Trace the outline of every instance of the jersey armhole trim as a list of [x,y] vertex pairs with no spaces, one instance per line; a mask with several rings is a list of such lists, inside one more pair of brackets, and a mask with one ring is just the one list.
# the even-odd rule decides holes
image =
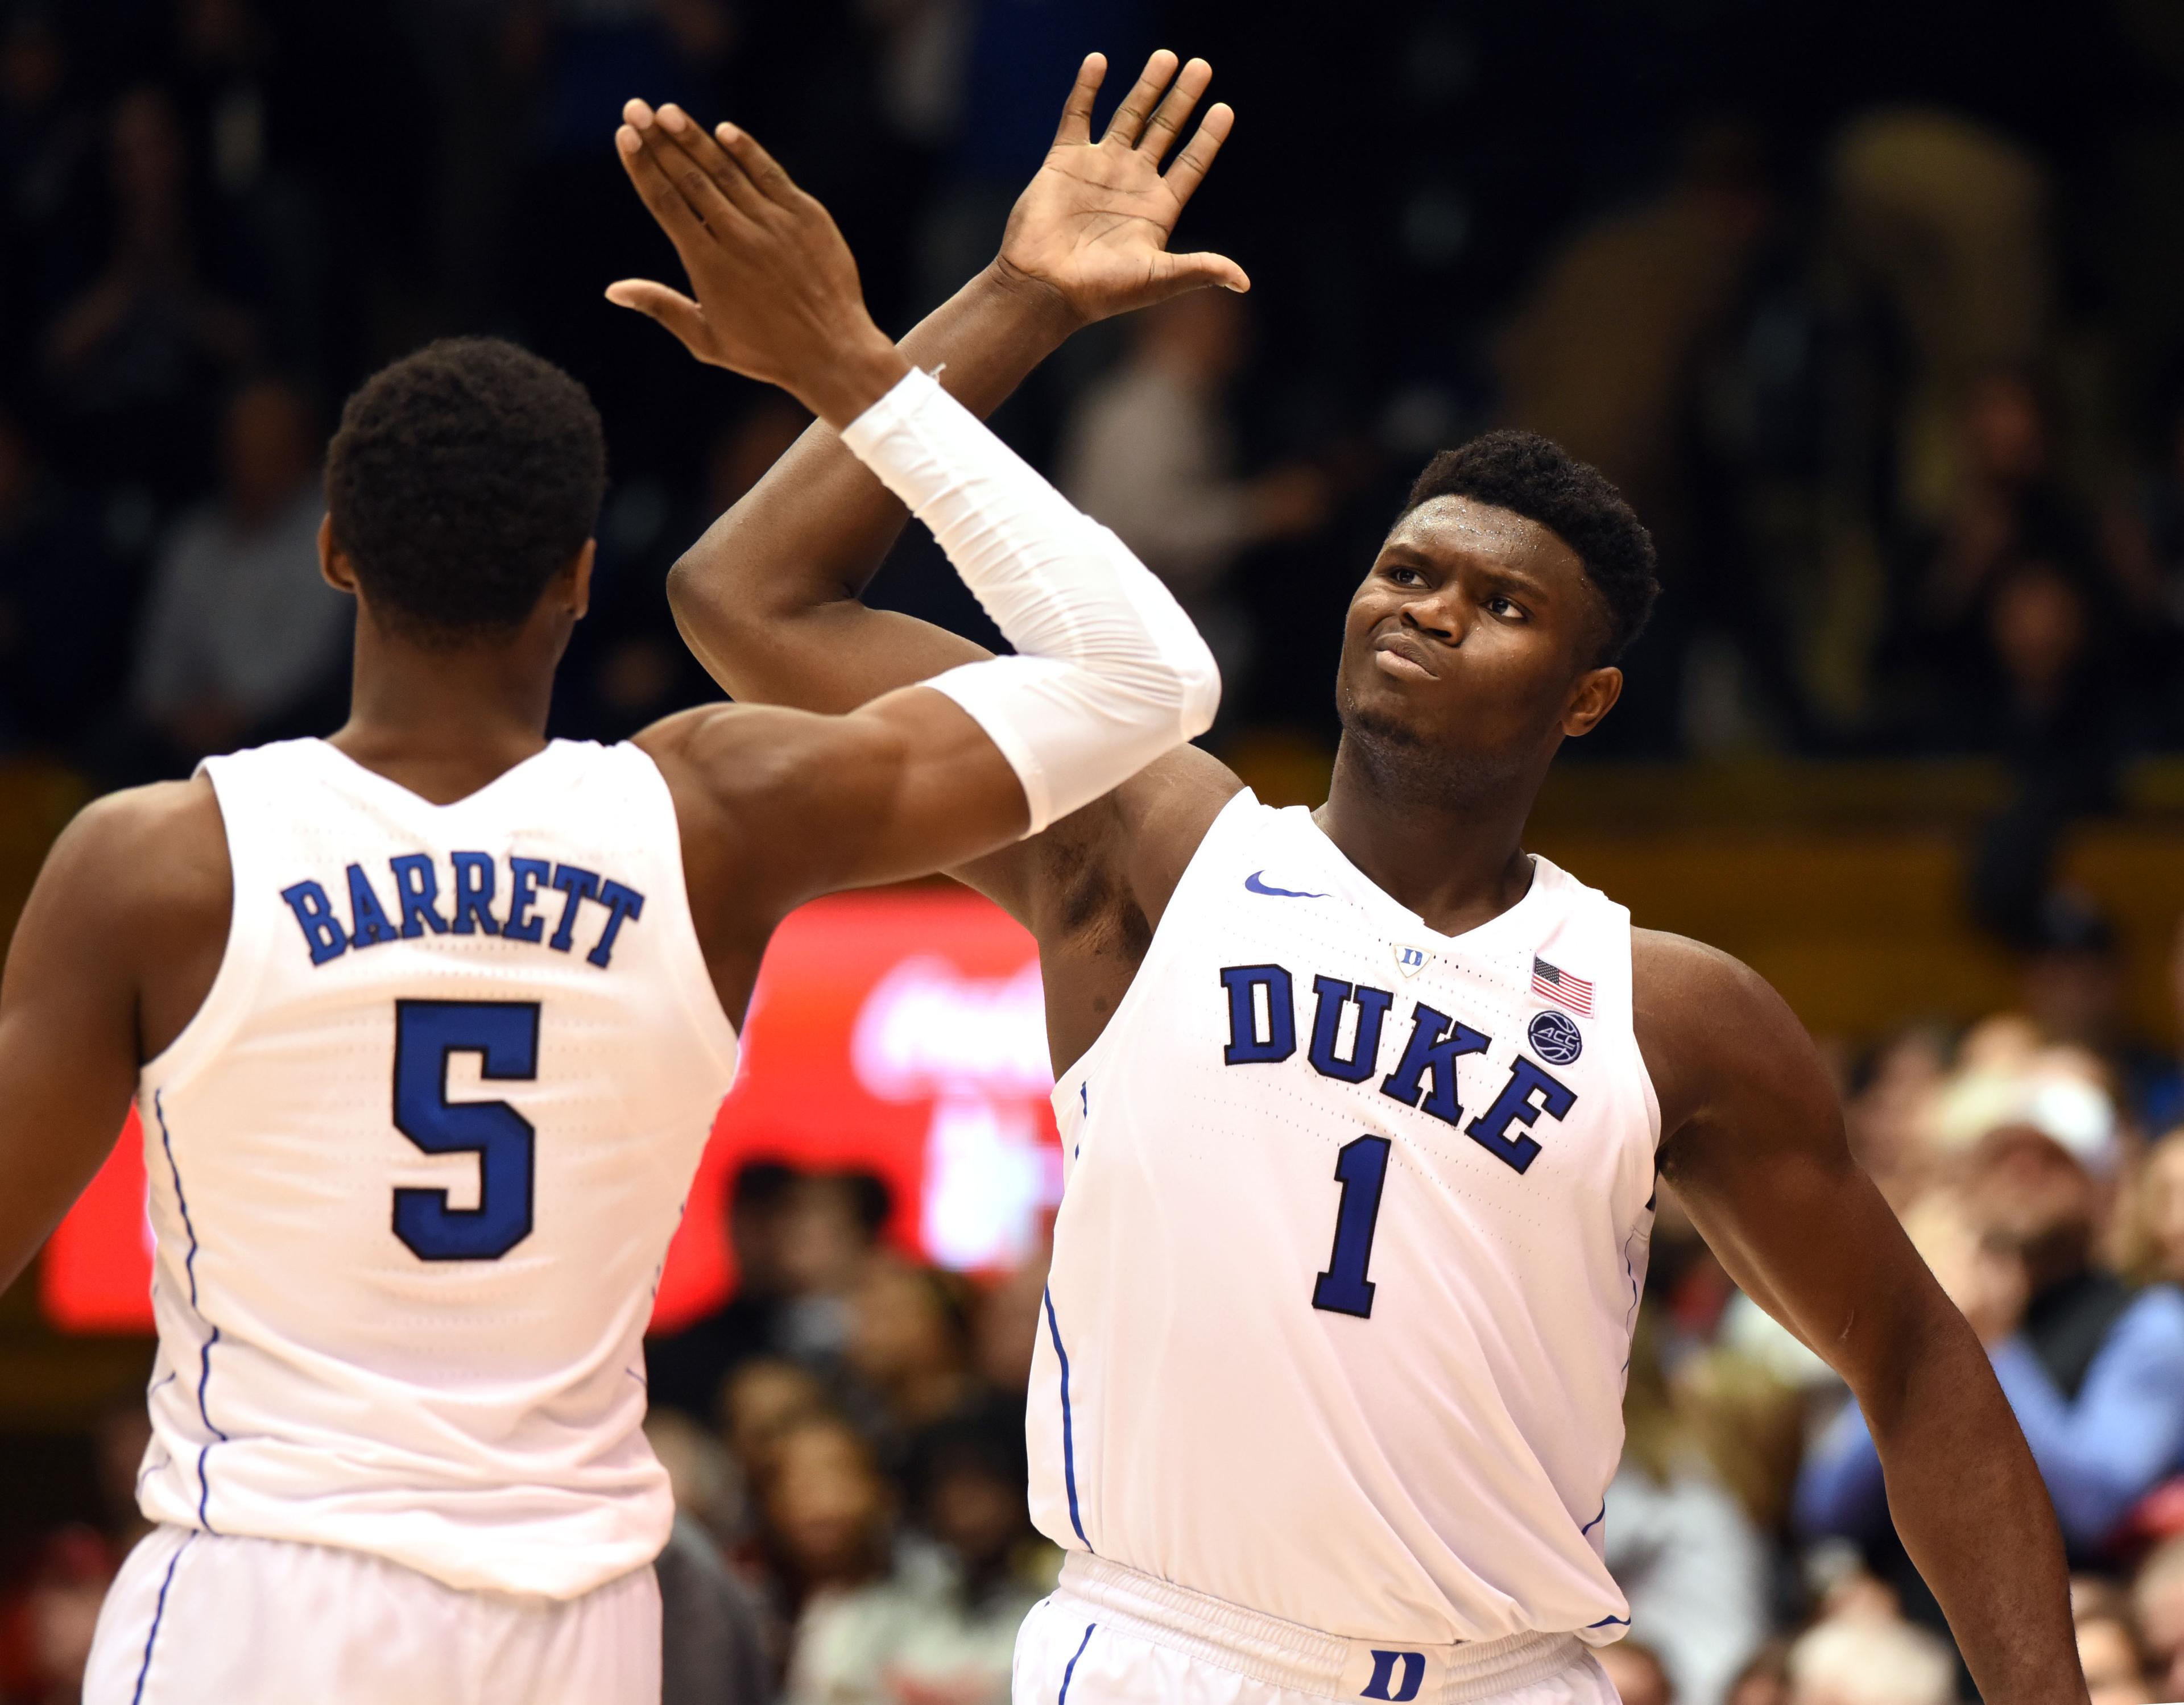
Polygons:
[[1146,950],[1122,997],[1091,1044],[1068,1066],[1056,1073],[1056,1095],[1067,1085],[1084,1079],[1095,1066],[1108,1039],[1143,1001],[1141,991],[1149,986],[1148,972],[1160,952],[1164,934],[1172,935],[1170,923],[1192,886],[1194,871],[1234,813],[1257,810],[1260,803],[1251,788],[1244,785],[1230,796],[1206,827],[1190,855],[1149,941]]
[[666,777],[649,754],[632,742],[622,741],[614,749],[630,753],[633,766],[639,766],[660,804],[667,835],[660,856],[671,870],[677,901],[678,926],[669,933],[676,939],[667,950],[675,956],[677,995],[690,1021],[724,1075],[733,1083],[740,1063],[741,1034],[722,1003],[698,937],[682,854],[679,813]]
[[245,869],[239,865],[228,800],[223,797],[221,772],[229,766],[225,758],[207,759],[199,767],[211,784],[228,861],[231,882],[230,916],[219,967],[198,1007],[164,1049],[138,1067],[139,1095],[145,1084],[173,1080],[225,1043],[252,1008],[252,998],[264,974],[267,956],[262,934],[245,903]]

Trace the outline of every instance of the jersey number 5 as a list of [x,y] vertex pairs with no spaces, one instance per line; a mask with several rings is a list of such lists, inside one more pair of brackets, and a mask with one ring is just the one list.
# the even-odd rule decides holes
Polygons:
[[1335,1234],[1328,1268],[1317,1277],[1312,1300],[1314,1308],[1369,1318],[1376,1286],[1367,1277],[1391,1145],[1387,1137],[1365,1135],[1351,1141],[1339,1151],[1334,1176],[1342,1184]]
[[478,1156],[478,1202],[473,1209],[452,1208],[445,1190],[397,1186],[393,1191],[393,1228],[397,1237],[422,1260],[498,1260],[529,1234],[532,1226],[535,1133],[532,1124],[504,1100],[450,1102],[445,1095],[448,1058],[458,1051],[478,1054],[484,1080],[527,1081],[536,1078],[540,1007],[536,1002],[474,1002],[398,1000],[393,1097],[394,1125],[419,1149],[429,1154],[473,1153]]

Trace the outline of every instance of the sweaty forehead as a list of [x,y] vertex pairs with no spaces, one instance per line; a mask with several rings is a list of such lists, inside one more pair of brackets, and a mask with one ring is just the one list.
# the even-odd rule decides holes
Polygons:
[[1575,553],[1551,529],[1515,512],[1468,497],[1446,495],[1429,499],[1401,517],[1390,532],[1386,543],[1401,543],[1438,560],[1468,557],[1495,562],[1556,586],[1584,581],[1583,565]]

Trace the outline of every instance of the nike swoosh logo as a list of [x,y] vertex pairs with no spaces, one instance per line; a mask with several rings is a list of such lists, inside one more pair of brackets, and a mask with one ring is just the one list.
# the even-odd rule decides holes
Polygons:
[[1251,874],[1245,878],[1244,885],[1247,891],[1256,894],[1277,897],[1298,898],[1323,898],[1328,896],[1323,894],[1301,892],[1270,886],[1262,881],[1264,872],[1262,869]]

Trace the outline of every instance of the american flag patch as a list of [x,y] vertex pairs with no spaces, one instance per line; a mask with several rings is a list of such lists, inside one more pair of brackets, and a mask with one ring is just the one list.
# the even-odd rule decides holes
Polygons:
[[1563,1006],[1580,1017],[1591,1017],[1592,983],[1535,956],[1533,963],[1531,991],[1540,998]]

